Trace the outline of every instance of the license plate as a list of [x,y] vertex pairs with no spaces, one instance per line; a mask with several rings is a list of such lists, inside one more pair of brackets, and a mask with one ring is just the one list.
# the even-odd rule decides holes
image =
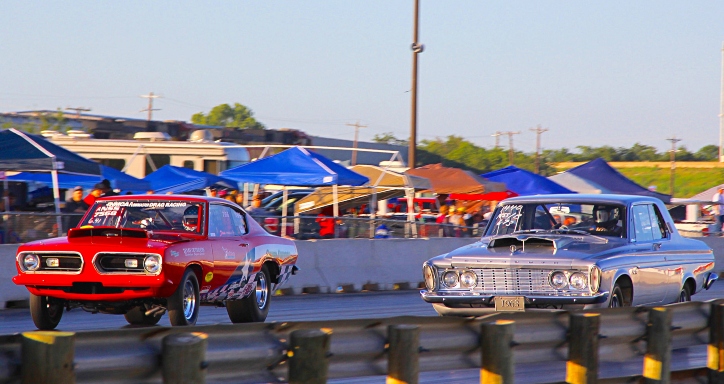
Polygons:
[[499,311],[510,312],[524,312],[525,310],[524,303],[525,305],[524,297],[516,296],[497,296],[494,298],[495,306],[495,310],[501,312]]

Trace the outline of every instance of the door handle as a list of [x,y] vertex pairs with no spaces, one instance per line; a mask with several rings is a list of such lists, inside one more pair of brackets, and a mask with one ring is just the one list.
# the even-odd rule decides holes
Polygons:
[[240,243],[239,246],[243,247],[247,247],[248,245],[248,243]]
[[634,266],[631,270],[631,274],[635,274],[634,275],[638,273],[639,268],[637,265],[635,268]]
[[657,251],[661,249],[662,243],[653,243],[653,250]]

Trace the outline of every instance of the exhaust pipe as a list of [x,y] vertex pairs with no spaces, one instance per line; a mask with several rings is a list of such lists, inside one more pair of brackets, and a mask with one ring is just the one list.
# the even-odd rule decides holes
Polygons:
[[155,306],[145,312],[145,316],[149,317],[154,316],[152,317],[157,317],[161,316],[166,313],[166,308],[159,306]]

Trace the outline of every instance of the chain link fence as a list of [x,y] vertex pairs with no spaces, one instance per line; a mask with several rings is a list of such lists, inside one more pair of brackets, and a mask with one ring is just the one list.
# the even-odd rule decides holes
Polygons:
[[[379,218],[342,216],[334,217],[302,216],[286,216],[286,224],[281,216],[252,216],[268,232],[277,235],[283,235],[301,240],[331,238],[419,238],[456,237],[480,237],[485,227],[485,222],[470,226],[461,226],[449,224],[440,224],[418,220],[410,222],[403,218]],[[59,235],[57,225],[57,214],[50,212],[0,212],[0,244],[10,244],[23,243],[65,235],[68,229],[76,226],[82,218],[83,214],[67,213],[60,214],[63,232]]]

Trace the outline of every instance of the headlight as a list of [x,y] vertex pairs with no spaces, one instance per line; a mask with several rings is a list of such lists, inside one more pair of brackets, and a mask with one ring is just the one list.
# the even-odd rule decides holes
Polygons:
[[431,265],[427,264],[426,263],[423,267],[423,275],[425,284],[428,291],[433,291],[435,288],[436,278],[436,274],[435,270]]
[[457,286],[458,285],[459,277],[457,272],[453,271],[448,271],[443,274],[442,278],[442,282],[445,287],[449,288],[453,288]]
[[557,272],[553,272],[550,276],[550,282],[551,286],[557,289],[563,289],[568,285],[568,281],[565,274],[561,271],[555,271]]
[[472,288],[476,286],[477,282],[477,275],[472,271],[469,270],[464,272],[460,275],[460,283],[463,288]]
[[40,265],[40,261],[38,255],[32,254],[27,254],[23,256],[22,265],[26,271],[34,271],[38,269]]
[[587,277],[584,273],[580,272],[574,272],[570,277],[570,283],[573,288],[581,290],[582,289],[586,288],[587,284]]
[[157,255],[148,255],[144,260],[144,267],[147,272],[154,274],[160,272],[161,268],[161,258]]
[[599,267],[595,266],[594,265],[591,269],[589,276],[589,284],[591,292],[595,293],[599,291],[600,286],[601,274],[602,273]]

